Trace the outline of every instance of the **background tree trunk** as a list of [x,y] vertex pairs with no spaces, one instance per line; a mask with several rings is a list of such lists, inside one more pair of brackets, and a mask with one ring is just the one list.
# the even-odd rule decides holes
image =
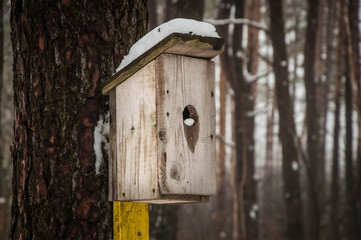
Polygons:
[[202,20],[203,18],[204,12],[205,0],[199,0],[195,1],[191,0],[176,0],[178,1],[170,0],[166,0],[167,11],[166,14],[166,21],[170,20],[174,18],[186,18],[198,20]]
[[[7,191],[6,192],[7,187],[6,171],[4,161],[5,161],[4,152],[4,145],[5,139],[3,136],[3,126],[0,126],[0,143],[1,141],[0,148],[0,177],[1,175],[0,182],[0,239],[6,236],[8,231],[8,220],[9,222],[7,211],[8,202]],[[4,4],[4,0],[0,0],[0,125],[2,122],[3,116],[2,112],[3,102],[3,92],[4,76],[3,78],[4,70],[4,26],[3,22],[4,12],[3,8]]]
[[282,169],[284,189],[284,197],[286,209],[287,221],[287,225],[286,234],[288,239],[303,239],[303,231],[302,210],[299,171],[297,137],[295,129],[294,116],[292,102],[290,97],[289,88],[287,64],[287,54],[285,42],[283,11],[282,0],[269,0],[270,20],[270,37],[272,41],[273,51],[273,68],[275,76],[276,86],[276,97],[279,114],[279,136],[282,146]]
[[356,70],[355,66],[359,65],[359,63],[354,63],[354,53],[351,28],[350,15],[349,10],[350,6],[348,1],[342,1],[341,5],[343,20],[343,25],[346,33],[344,38],[345,50],[345,70],[344,74],[345,78],[345,123],[346,127],[345,160],[345,170],[346,192],[345,226],[347,229],[347,235],[348,239],[353,240],[360,239],[360,231],[357,216],[357,205],[355,197],[355,191],[356,183],[355,185],[354,166],[355,168],[353,153],[353,112],[354,106],[357,107],[358,100],[357,87],[353,86],[356,82],[356,77],[360,69]]
[[158,13],[157,15],[158,7],[158,1],[160,0],[148,0],[147,6],[148,12],[148,27],[149,31],[153,29],[154,28],[159,25],[158,20]]
[[307,133],[307,153],[308,177],[308,221],[308,238],[311,240],[315,240],[319,239],[320,225],[320,213],[318,197],[318,193],[321,188],[319,180],[320,158],[320,136],[319,121],[317,107],[318,100],[316,91],[315,74],[315,61],[316,55],[315,55],[317,35],[317,30],[319,7],[319,0],[314,1],[310,0],[308,2],[308,14],[307,21],[306,38],[304,54],[304,64],[306,96],[306,111]]
[[[354,92],[357,93],[355,97],[355,103],[356,110],[358,117],[358,139],[356,160],[357,166],[357,176],[359,176],[355,179],[356,185],[355,183],[356,188],[354,190],[354,204],[356,207],[353,214],[359,215],[354,217],[355,225],[360,227],[361,221],[361,72],[360,41],[360,29],[359,25],[360,19],[359,13],[360,9],[360,0],[350,0],[348,8],[348,16],[350,29],[352,49],[352,55],[350,60],[354,66],[353,65],[354,72],[354,76],[353,87],[356,88]],[[361,239],[361,231],[359,227],[355,229],[358,239]]]
[[13,194],[12,217],[10,239],[112,239],[112,208],[108,200],[108,178],[107,133],[109,119],[108,98],[101,94],[102,82],[112,74],[131,45],[147,31],[147,13],[144,1],[121,2],[103,1],[74,1],[70,0],[59,2],[51,1],[16,1],[12,2],[11,21],[13,50],[14,54],[13,79],[15,111],[13,158]]
[[[331,198],[330,221],[330,227],[329,240],[338,240],[339,238],[340,214],[339,209],[340,201],[340,197],[339,193],[340,189],[340,180],[339,153],[340,145],[339,147],[340,124],[340,109],[342,92],[342,88],[341,79],[343,75],[343,68],[344,64],[343,57],[343,38],[344,32],[342,27],[338,35],[336,64],[337,70],[334,81],[335,81],[334,99],[335,105],[334,115],[333,146],[332,166],[331,181],[331,193],[330,200]],[[342,26],[342,15],[339,19],[339,26]],[[332,0],[328,2],[333,2]]]

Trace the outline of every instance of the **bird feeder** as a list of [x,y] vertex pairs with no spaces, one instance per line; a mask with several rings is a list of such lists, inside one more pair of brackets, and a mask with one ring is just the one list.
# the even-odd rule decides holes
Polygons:
[[223,38],[207,37],[181,33],[172,33],[143,53],[129,64],[110,78],[106,83],[103,89],[103,94],[110,94],[110,148],[109,171],[109,201],[127,201],[153,203],[193,203],[207,201],[209,197],[216,194],[216,183],[215,96],[215,66],[211,59],[221,53],[224,48]]

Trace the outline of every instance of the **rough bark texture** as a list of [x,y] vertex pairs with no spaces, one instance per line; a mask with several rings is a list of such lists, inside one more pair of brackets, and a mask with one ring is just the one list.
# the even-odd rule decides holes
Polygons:
[[13,201],[10,239],[112,239],[112,208],[108,200],[107,148],[108,98],[101,95],[102,82],[113,73],[114,69],[132,44],[145,33],[147,27],[145,2],[140,0],[128,2],[112,1],[18,1],[12,1],[11,20],[14,61],[14,96],[15,112],[13,154]]
[[286,207],[287,221],[286,234],[288,239],[303,239],[303,231],[302,212],[301,195],[299,173],[298,169],[292,169],[292,165],[298,164],[298,155],[297,138],[295,128],[293,109],[291,98],[290,99],[287,65],[283,63],[288,60],[287,55],[285,41],[282,0],[269,0],[270,14],[270,36],[272,41],[273,51],[273,67],[275,75],[276,85],[276,97],[279,113],[279,123],[281,127],[279,129],[279,136],[282,147],[282,164],[284,191],[284,198]]

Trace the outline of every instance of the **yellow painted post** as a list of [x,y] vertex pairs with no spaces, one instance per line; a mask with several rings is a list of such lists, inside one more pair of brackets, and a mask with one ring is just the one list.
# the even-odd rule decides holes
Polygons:
[[114,240],[149,240],[149,213],[148,204],[144,203],[122,202],[113,202],[113,224]]

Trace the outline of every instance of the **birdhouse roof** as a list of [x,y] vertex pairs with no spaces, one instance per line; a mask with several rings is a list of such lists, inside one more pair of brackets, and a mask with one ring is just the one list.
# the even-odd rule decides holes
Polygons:
[[218,36],[213,25],[206,23],[193,20],[183,19],[174,19],[155,28],[136,43],[134,44],[129,53],[123,60],[111,78],[107,80],[103,89],[103,94],[108,94],[112,89],[131,76],[151,61],[163,53],[169,53],[205,59],[211,59],[223,52],[224,48],[224,40]]

